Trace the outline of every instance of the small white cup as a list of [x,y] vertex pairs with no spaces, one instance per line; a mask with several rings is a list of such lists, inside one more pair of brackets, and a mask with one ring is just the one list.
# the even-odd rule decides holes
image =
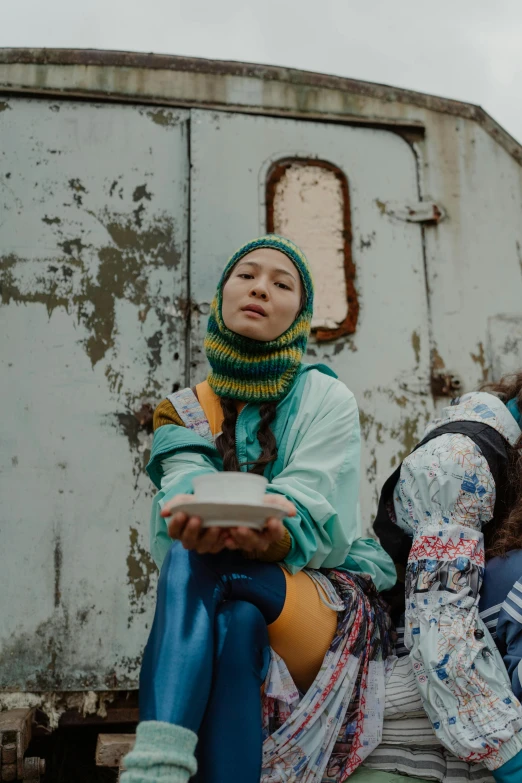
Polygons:
[[194,497],[199,501],[222,503],[245,503],[262,504],[268,482],[265,477],[257,474],[229,471],[216,473],[200,475],[193,479]]

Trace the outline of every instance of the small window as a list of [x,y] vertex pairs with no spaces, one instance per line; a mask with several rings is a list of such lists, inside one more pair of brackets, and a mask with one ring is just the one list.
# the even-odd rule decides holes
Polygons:
[[312,327],[317,339],[321,341],[332,340],[355,332],[359,308],[354,282],[355,270],[351,255],[351,233],[348,183],[343,172],[332,164],[317,160],[293,158],[279,161],[272,166],[267,179],[267,230],[289,238],[302,248],[310,263],[315,285],[315,303]]

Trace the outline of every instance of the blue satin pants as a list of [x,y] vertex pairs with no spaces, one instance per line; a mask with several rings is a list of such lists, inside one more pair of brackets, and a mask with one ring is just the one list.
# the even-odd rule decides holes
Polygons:
[[231,780],[240,780],[244,783],[259,783],[261,767],[262,732],[261,721],[261,686],[266,676],[270,655],[267,626],[278,618],[283,608],[286,595],[286,580],[279,565],[248,560],[238,553],[226,551],[216,555],[202,555],[184,550],[180,543],[174,543],[163,564],[159,581],[155,617],[144,655],[140,679],[140,719],[164,721],[183,726],[197,733],[198,783],[227,783]]

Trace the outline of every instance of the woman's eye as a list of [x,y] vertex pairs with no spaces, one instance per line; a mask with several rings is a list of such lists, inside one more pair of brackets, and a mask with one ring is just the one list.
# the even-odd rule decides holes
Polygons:
[[252,275],[248,273],[241,273],[238,275],[240,278],[247,279],[253,279],[253,275]]
[[290,290],[290,287],[287,285],[283,283],[277,282],[279,283],[276,283],[277,286],[286,290]]

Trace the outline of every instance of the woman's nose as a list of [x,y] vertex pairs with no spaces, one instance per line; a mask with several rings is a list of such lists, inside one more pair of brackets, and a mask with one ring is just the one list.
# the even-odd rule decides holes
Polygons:
[[251,290],[251,294],[253,297],[257,297],[266,301],[268,297],[266,291],[265,291],[261,288],[256,288]]

